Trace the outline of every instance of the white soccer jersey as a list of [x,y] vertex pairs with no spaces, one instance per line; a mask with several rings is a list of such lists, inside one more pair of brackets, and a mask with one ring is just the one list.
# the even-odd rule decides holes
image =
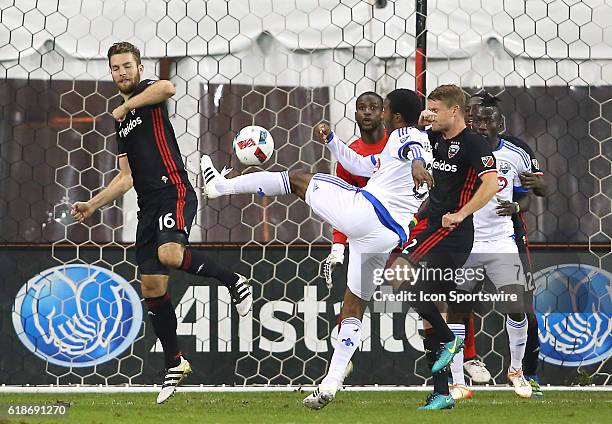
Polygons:
[[433,158],[431,147],[427,134],[411,126],[394,130],[390,135],[388,142],[381,153],[364,157],[356,153],[347,146],[332,133],[331,138],[327,146],[346,170],[352,174],[371,178],[361,190],[376,208],[380,218],[384,220],[385,211],[402,227],[407,235],[409,231],[409,223],[426,196],[426,191],[415,189],[412,174],[412,161],[421,157],[429,168]]
[[475,212],[473,219],[475,232],[474,237],[474,241],[490,241],[510,237],[514,234],[514,230],[511,216],[499,216],[496,211],[496,207],[499,205],[498,200],[506,200],[512,202],[513,191],[524,192],[529,190],[522,187],[519,176],[525,172],[531,172],[531,163],[529,155],[522,149],[508,142],[501,139],[497,148],[493,153],[496,159],[499,187],[497,194],[481,209]]

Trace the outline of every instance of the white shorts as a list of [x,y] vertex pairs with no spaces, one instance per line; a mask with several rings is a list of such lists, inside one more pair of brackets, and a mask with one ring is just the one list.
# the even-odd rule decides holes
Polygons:
[[[526,288],[526,284],[522,264],[519,255],[518,248],[515,241],[511,236],[507,238],[490,241],[475,241],[469,257],[463,268],[477,268],[484,267],[487,276],[498,290],[503,286],[512,285],[520,285]],[[477,280],[467,280],[465,284],[457,286],[460,290],[473,291],[478,282]]]
[[383,270],[390,253],[399,243],[399,236],[381,223],[372,205],[357,189],[340,178],[326,174],[315,174],[311,180],[306,192],[305,201],[312,209],[315,214],[348,237],[349,249],[349,258],[347,276],[347,286],[352,293],[366,301],[370,300],[376,288],[373,281],[375,269]]

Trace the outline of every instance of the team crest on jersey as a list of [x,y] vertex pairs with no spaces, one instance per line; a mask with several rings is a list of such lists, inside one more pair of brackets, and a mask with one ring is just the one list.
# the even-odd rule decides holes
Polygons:
[[494,157],[492,156],[485,156],[481,157],[482,162],[485,167],[491,167],[494,163]]
[[449,159],[454,157],[459,151],[460,149],[460,145],[458,144],[452,144],[449,146],[448,153],[448,157]]
[[509,163],[504,161],[499,161],[498,163],[499,167],[498,168],[501,173],[506,174],[510,171],[511,167]]

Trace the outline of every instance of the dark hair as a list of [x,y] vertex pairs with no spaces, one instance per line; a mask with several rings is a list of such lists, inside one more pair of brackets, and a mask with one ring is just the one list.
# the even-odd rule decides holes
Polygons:
[[141,65],[141,55],[140,51],[137,47],[132,44],[128,42],[117,42],[112,45],[109,49],[107,55],[109,63],[110,68],[110,60],[113,55],[127,53],[131,53],[136,61],[137,65]]
[[395,89],[388,94],[387,97],[392,114],[399,113],[408,126],[413,126],[417,124],[422,109],[422,103],[421,99],[414,91],[407,89]]
[[482,102],[482,106],[487,107],[498,107],[499,105],[500,99],[486,91],[484,91],[478,96],[481,98]]
[[378,93],[371,91],[367,91],[362,93],[357,97],[356,102],[357,103],[362,97],[371,96],[376,98],[380,101],[381,105],[383,103],[383,99]]
[[428,99],[435,101],[441,101],[445,103],[447,107],[451,108],[456,105],[458,106],[463,114],[467,106],[467,97],[464,91],[459,87],[455,85],[451,84],[443,85],[438,87],[433,91],[429,94]]

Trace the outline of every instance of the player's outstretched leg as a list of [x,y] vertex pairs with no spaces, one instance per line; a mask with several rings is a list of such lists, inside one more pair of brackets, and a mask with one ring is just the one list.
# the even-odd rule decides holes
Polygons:
[[191,274],[203,277],[216,279],[228,289],[232,302],[240,316],[246,316],[250,311],[252,307],[252,289],[247,278],[224,267],[219,264],[205,253],[200,250],[190,248],[187,244],[186,236],[179,232],[179,236],[173,235],[172,241],[165,242],[158,247],[158,256],[160,263],[167,267],[184,271]]
[[225,195],[247,193],[258,194],[262,196],[269,196],[286,195],[291,193],[291,186],[288,171],[276,172],[261,171],[247,174],[232,178],[226,179],[223,172],[219,173],[214,166],[209,155],[203,155],[201,159],[201,170],[204,181],[204,193],[208,199],[213,199]]

